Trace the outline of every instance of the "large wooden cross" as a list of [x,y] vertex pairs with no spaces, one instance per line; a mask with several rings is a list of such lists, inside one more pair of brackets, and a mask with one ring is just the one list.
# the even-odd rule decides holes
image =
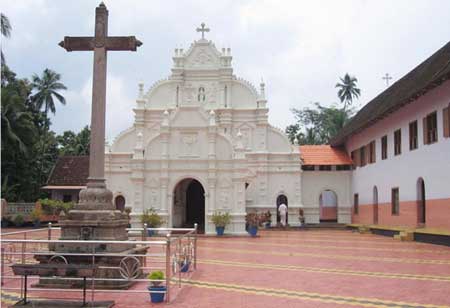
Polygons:
[[95,37],[64,37],[64,40],[58,44],[68,51],[94,51],[93,79],[92,102],[91,127],[90,160],[88,186],[102,186],[104,182],[105,120],[106,98],[107,55],[107,51],[120,51],[125,50],[134,51],[143,44],[133,36],[108,36],[108,11],[103,2],[96,8],[95,25]]

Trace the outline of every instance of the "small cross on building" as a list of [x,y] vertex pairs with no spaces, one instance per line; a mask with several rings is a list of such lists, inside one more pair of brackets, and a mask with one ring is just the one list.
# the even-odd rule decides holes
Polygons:
[[204,39],[204,34],[205,32],[209,32],[210,30],[209,28],[205,28],[205,23],[201,23],[201,28],[197,28],[196,31],[198,32],[202,32],[202,39]]
[[384,79],[386,83],[386,86],[389,86],[389,82],[392,78],[387,72],[384,77],[382,77],[383,81]]

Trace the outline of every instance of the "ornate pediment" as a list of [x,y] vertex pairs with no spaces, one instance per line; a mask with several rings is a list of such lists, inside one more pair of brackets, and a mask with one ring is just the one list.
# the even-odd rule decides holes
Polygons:
[[201,39],[203,40],[196,41],[192,44],[185,57],[184,65],[185,69],[218,69],[221,65],[220,58],[221,54],[220,53],[212,42]]

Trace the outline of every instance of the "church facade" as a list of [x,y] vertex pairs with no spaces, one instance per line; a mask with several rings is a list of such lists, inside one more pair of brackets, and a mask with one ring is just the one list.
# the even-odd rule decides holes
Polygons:
[[[344,159],[336,162],[320,174],[308,173],[308,183],[304,183],[300,147],[290,143],[284,132],[268,124],[268,111],[263,82],[258,90],[249,82],[233,75],[231,50],[223,48],[219,51],[212,42],[203,38],[193,43],[188,50],[175,49],[170,77],[157,82],[146,91],[141,83],[136,101],[134,125],[120,134],[106,150],[105,171],[108,188],[113,191],[114,197],[132,208],[132,222],[137,225],[143,211],[152,208],[164,217],[167,226],[174,227],[192,226],[196,222],[207,234],[215,231],[210,217],[217,211],[230,213],[233,222],[227,227],[227,232],[237,234],[245,233],[245,214],[252,211],[271,211],[273,224],[277,222],[277,206],[282,203],[288,204],[288,220],[290,225],[297,225],[299,208],[303,208],[308,223],[319,223],[321,216],[320,204],[329,202],[335,209],[330,220],[349,224],[351,217],[350,190],[351,171],[337,171],[335,165],[352,164]],[[327,197],[324,192],[334,191],[335,196]]]

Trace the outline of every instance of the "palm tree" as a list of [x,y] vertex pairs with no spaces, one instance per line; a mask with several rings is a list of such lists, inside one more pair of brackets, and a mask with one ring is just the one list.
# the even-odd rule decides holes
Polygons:
[[34,104],[37,110],[41,110],[44,106],[44,112],[47,114],[50,110],[54,115],[56,111],[54,97],[63,105],[66,105],[66,100],[58,91],[67,89],[65,85],[60,82],[61,75],[49,69],[45,69],[42,75],[42,78],[35,74],[32,77],[32,86],[37,92],[32,98]]
[[[10,37],[12,28],[9,20],[7,16],[2,13],[0,14],[1,24],[1,35],[5,37],[5,38],[9,38]],[[1,54],[1,60],[2,66],[5,62],[5,58],[2,49]]]
[[356,98],[360,96],[360,90],[357,86],[357,78],[349,75],[347,72],[344,77],[345,78],[340,77],[340,82],[336,84],[335,88],[339,88],[338,92],[338,96],[341,102],[344,103],[344,108],[342,109],[346,110],[347,106],[351,104],[354,98]]
[[34,125],[31,114],[25,110],[25,107],[22,102],[20,97],[7,88],[3,88],[1,98],[1,118],[2,140],[2,149],[9,144],[13,146],[18,146],[19,150],[25,155],[27,152],[27,145],[34,134]]

